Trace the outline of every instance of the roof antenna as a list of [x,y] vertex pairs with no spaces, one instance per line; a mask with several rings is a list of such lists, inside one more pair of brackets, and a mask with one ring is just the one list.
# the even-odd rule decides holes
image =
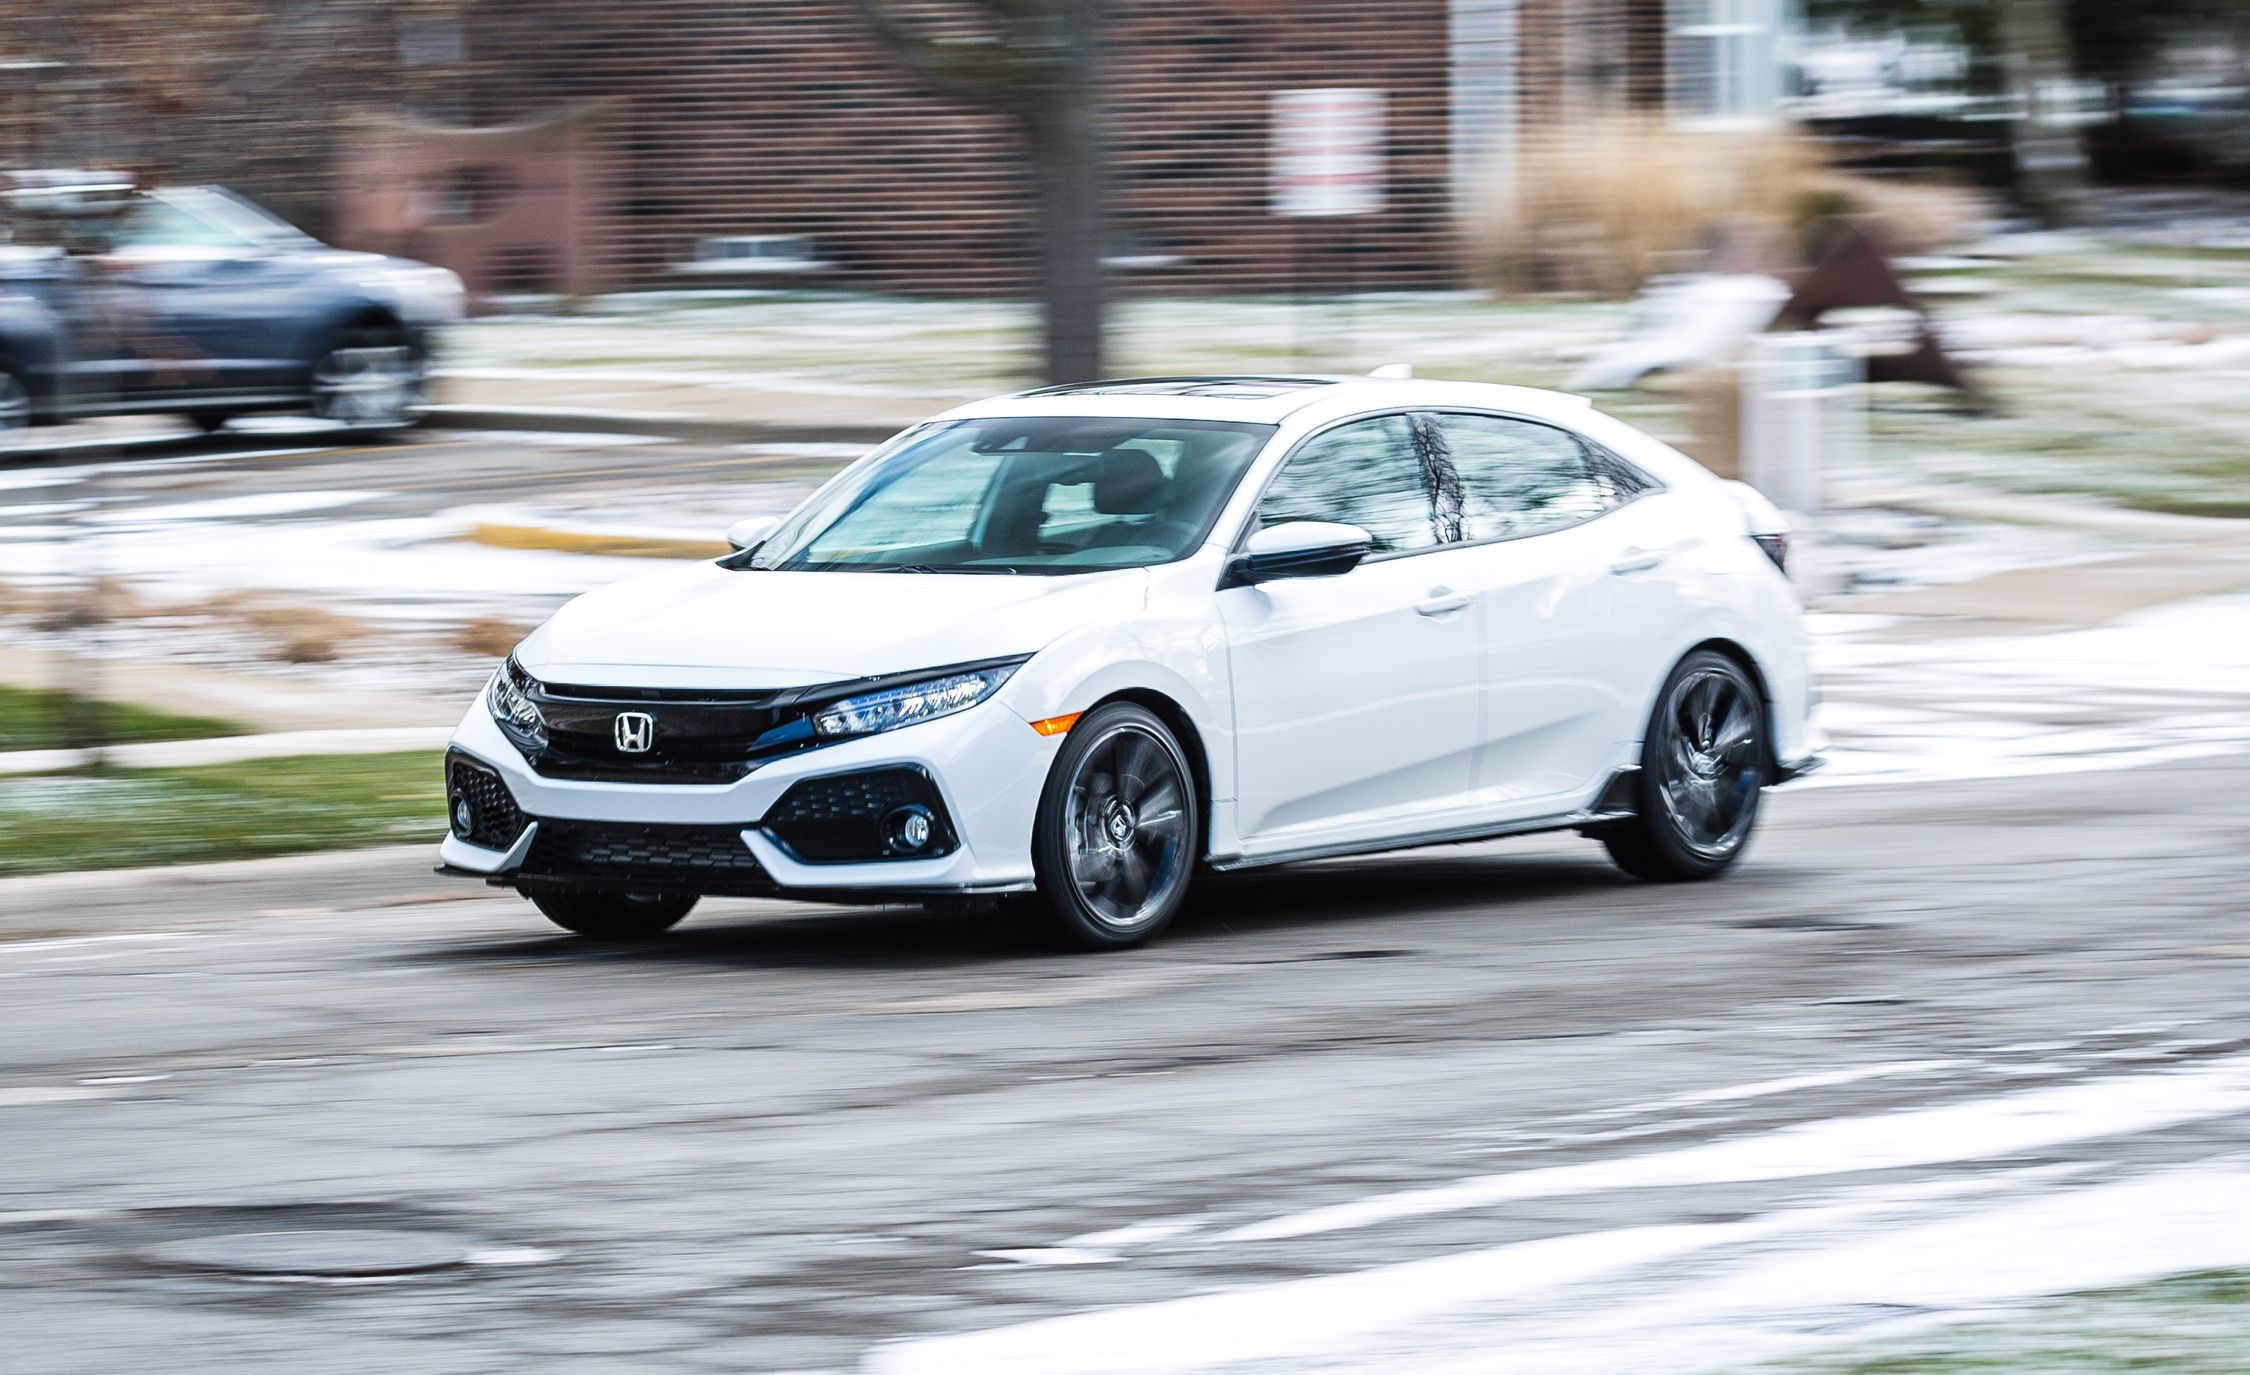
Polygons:
[[1375,368],[1366,375],[1371,378],[1389,380],[1411,380],[1415,374],[1411,363],[1392,363]]

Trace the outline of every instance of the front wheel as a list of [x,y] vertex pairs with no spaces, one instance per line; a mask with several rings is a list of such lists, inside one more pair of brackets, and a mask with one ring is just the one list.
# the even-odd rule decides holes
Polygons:
[[1170,729],[1154,714],[1130,703],[1115,703],[1088,713],[1070,729],[1044,789],[1035,825],[1033,850],[1038,889],[1052,930],[1065,943],[1086,950],[1124,949],[1142,944],[1164,930],[1182,906],[1197,861],[1201,831],[1198,802],[1187,757]]
[[0,450],[21,447],[33,419],[34,408],[30,393],[21,377],[6,365],[0,365]]
[[1647,728],[1635,790],[1636,815],[1605,832],[1601,839],[1614,861],[1631,875],[1654,882],[1715,878],[1740,857],[1755,825],[1765,775],[1764,704],[1756,684],[1738,662],[1714,651],[1698,651],[1679,663],[1667,681]]
[[419,352],[397,333],[373,328],[354,330],[315,362],[311,380],[311,410],[317,418],[353,428],[375,430],[402,428],[414,424],[419,418],[425,382],[425,365]]
[[592,939],[608,941],[638,941],[658,938],[690,913],[698,899],[693,895],[640,894],[561,889],[532,891],[526,894],[545,916],[562,928]]

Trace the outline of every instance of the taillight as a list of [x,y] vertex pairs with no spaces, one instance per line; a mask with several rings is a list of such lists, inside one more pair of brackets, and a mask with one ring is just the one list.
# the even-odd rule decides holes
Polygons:
[[1753,533],[1752,538],[1779,570],[1786,574],[1790,540],[1788,533]]

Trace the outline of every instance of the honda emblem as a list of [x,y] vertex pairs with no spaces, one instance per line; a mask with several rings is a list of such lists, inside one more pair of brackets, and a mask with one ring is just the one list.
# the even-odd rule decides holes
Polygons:
[[655,722],[650,714],[639,712],[618,713],[614,721],[614,738],[617,749],[623,753],[633,754],[646,753],[653,747],[655,736]]

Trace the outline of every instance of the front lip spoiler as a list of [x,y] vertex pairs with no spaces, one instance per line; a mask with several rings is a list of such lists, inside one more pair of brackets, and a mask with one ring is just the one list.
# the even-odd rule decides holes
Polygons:
[[1778,785],[1799,779],[1826,767],[1828,760],[1823,754],[1813,754],[1796,761],[1775,761],[1773,785]]
[[[724,893],[715,896],[753,896],[782,900],[857,906],[877,906],[932,899],[971,899],[1032,891],[1034,884],[1026,882],[902,888],[882,887],[849,888],[789,887],[776,884],[762,885],[755,894]],[[696,886],[666,880],[582,877],[554,881],[553,886],[611,891],[697,891]],[[516,871],[487,873],[440,862],[432,871],[444,877],[480,880],[493,887],[520,890],[527,879]],[[542,881],[534,877],[527,881],[536,888]]]

